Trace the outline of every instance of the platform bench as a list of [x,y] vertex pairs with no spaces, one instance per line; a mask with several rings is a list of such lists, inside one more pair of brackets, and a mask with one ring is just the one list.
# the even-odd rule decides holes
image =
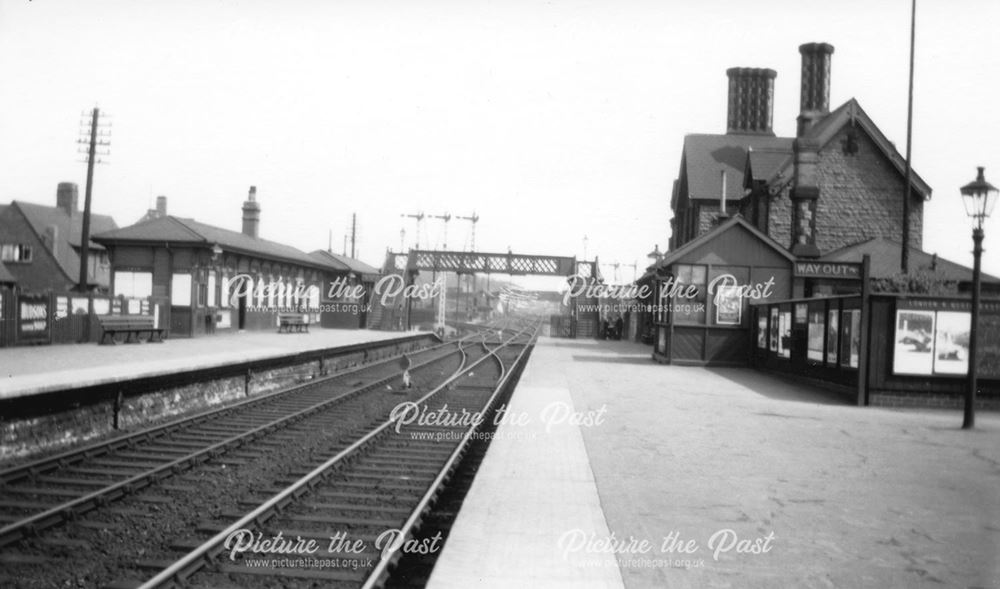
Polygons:
[[100,342],[103,345],[108,337],[112,344],[118,344],[115,335],[119,333],[126,334],[125,343],[140,343],[140,334],[149,333],[147,341],[154,343],[162,343],[165,329],[154,327],[155,322],[153,316],[143,315],[114,315],[110,316],[99,316],[98,321],[103,331]]
[[278,332],[280,333],[284,332],[289,333],[294,332],[308,332],[308,327],[309,325],[301,313],[278,313],[279,325]]

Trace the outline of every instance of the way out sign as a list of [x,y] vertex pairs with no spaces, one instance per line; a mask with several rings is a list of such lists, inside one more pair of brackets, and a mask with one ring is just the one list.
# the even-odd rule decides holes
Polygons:
[[862,263],[838,262],[795,262],[795,276],[800,277],[815,278],[852,279],[859,280],[862,276]]

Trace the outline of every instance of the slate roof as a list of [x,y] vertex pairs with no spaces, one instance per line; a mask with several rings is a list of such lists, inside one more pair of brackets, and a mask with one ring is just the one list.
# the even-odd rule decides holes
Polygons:
[[259,238],[254,238],[239,232],[213,226],[190,219],[167,215],[95,236],[96,240],[106,243],[128,242],[133,243],[143,243],[147,242],[201,245],[211,246],[217,244],[225,250],[249,254],[264,258],[291,262],[312,267],[330,268],[331,264],[322,262],[300,250],[291,246]]
[[797,259],[789,251],[776,241],[759,230],[741,216],[737,214],[712,229],[685,243],[678,248],[668,252],[656,263],[648,267],[646,272],[636,281],[639,282],[655,275],[656,269],[669,266],[693,250],[714,239],[719,235],[737,225],[742,227],[771,247],[781,256],[793,262]]
[[[15,200],[10,206],[15,207],[20,211],[38,237],[44,242],[47,227],[56,226],[58,243],[56,247],[55,258],[63,272],[73,280],[79,275],[79,255],[74,248],[79,248],[81,243],[83,213],[70,215],[60,207],[42,205]],[[117,229],[117,225],[111,216],[91,213],[90,231],[91,237],[99,233]],[[88,247],[92,250],[104,251],[104,246],[91,239]]]
[[[728,202],[734,202],[744,197],[744,172],[746,168],[747,150],[784,151],[790,154],[793,139],[760,135],[726,134],[694,134],[685,136],[682,157],[682,174],[686,179],[688,197],[695,200],[719,200],[721,193],[721,171],[726,170],[726,197]],[[677,202],[675,197],[671,207],[676,208]]]
[[[864,254],[871,255],[871,267],[870,271],[872,278],[887,278],[899,273],[901,264],[901,243],[885,238],[874,238],[843,247],[824,254],[818,260],[832,262],[861,262]],[[909,262],[911,271],[922,270],[930,270],[933,264],[936,273],[944,279],[965,282],[972,282],[972,269],[940,257],[934,259],[934,255],[912,247],[909,250]],[[982,278],[984,282],[1000,283],[1000,278],[983,273]]]
[[13,284],[17,282],[17,278],[13,276],[2,262],[0,262],[0,284]]
[[[721,171],[725,169],[727,178],[726,199],[731,202],[743,198],[747,182],[745,174],[750,171],[754,180],[771,182],[780,174],[785,178],[792,178],[794,162],[792,146],[795,138],[734,134],[693,134],[685,136],[682,157],[681,177],[686,181],[688,199],[718,201],[721,194]],[[905,175],[905,159],[861,107],[856,99],[852,98],[817,122],[805,133],[805,138],[817,140],[822,149],[845,125],[853,125],[865,132],[901,175]],[[911,169],[913,190],[924,199],[929,199],[932,191],[928,184]],[[671,207],[676,210],[681,191],[674,190]]]
[[324,250],[316,250],[309,253],[309,256],[334,268],[356,273],[365,277],[370,278],[379,275],[380,271],[376,268],[356,259]]
[[750,188],[750,180],[769,182],[773,181],[779,173],[783,171],[787,164],[791,162],[793,157],[793,152],[790,145],[787,149],[753,149],[748,152],[746,160],[746,167],[743,188]]

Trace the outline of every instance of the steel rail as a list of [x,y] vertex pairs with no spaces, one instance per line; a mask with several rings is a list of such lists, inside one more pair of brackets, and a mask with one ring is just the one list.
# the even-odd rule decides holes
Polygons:
[[[116,499],[143,488],[172,474],[206,461],[231,449],[242,445],[340,402],[398,378],[401,374],[395,373],[389,376],[360,387],[347,391],[306,408],[208,446],[164,464],[33,515],[0,528],[0,547],[12,543],[98,507],[107,501]],[[412,367],[421,368],[444,359],[455,351]],[[458,351],[465,356],[460,343]]]
[[[376,362],[357,366],[337,373],[246,399],[221,407],[212,408],[155,426],[94,443],[16,466],[0,471],[0,484],[7,484],[29,478],[88,459],[125,448],[131,448],[138,442],[148,441],[182,428],[219,417],[229,413],[273,400],[278,397],[294,393],[306,388],[343,378],[364,370],[368,370],[383,365],[388,365],[405,355],[401,353]],[[443,342],[436,345],[418,350],[416,353],[430,352],[451,345],[455,342]]]
[[[151,589],[170,586],[175,583],[181,583],[205,565],[221,551],[226,540],[232,533],[254,523],[263,523],[277,512],[311,489],[336,466],[359,451],[397,422],[398,417],[391,417],[314,469],[197,547],[139,586],[138,589]],[[463,365],[439,385],[415,402],[419,404],[446,389],[467,371],[487,360],[490,356],[483,356],[469,365]]]
[[[403,546],[412,536],[414,531],[420,524],[425,512],[448,480],[464,454],[471,439],[484,423],[481,421],[472,423],[435,478],[394,538],[390,541],[390,545]],[[511,364],[510,370],[504,370],[492,394],[483,406],[483,413],[492,409],[508,384],[511,376],[522,361],[537,336],[537,328]],[[388,577],[387,570],[402,555],[394,550],[390,558],[386,558],[384,553],[360,589],[371,589],[382,586]],[[522,331],[510,339],[508,344],[523,333]]]

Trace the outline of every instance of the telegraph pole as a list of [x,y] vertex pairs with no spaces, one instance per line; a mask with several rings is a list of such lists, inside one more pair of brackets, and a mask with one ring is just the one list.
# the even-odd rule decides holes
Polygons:
[[356,213],[352,213],[351,239],[351,254],[350,256],[352,259],[356,257]]
[[[88,292],[90,223],[94,164],[104,162],[97,159],[97,155],[109,155],[109,150],[105,149],[110,145],[110,132],[99,132],[98,125],[101,116],[99,110],[96,106],[90,113],[89,137],[85,139],[79,139],[77,144],[88,145],[86,162],[88,166],[85,193],[85,199],[81,234],[79,279],[77,288],[81,292]],[[98,148],[105,150],[98,154]]]
[[907,274],[909,269],[909,257],[908,246],[910,230],[910,206],[912,173],[911,164],[913,107],[914,60],[916,0],[911,1],[911,16],[909,72],[907,123],[907,137],[905,171],[905,181],[903,210],[901,265],[902,274]]

